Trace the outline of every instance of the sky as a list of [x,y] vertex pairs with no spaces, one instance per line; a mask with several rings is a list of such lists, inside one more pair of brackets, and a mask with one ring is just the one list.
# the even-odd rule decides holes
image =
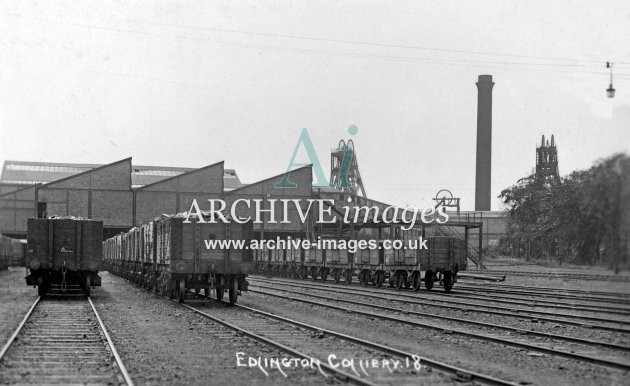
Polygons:
[[[439,189],[448,189],[461,199],[462,209],[474,209],[477,94],[475,83],[479,74],[493,75],[492,209],[500,209],[499,192],[533,171],[536,145],[543,135],[555,134],[561,175],[590,167],[595,161],[618,152],[630,152],[630,8],[626,0],[594,2],[558,1],[314,1],[4,1],[0,2],[0,162],[7,160],[106,164],[130,157],[136,165],[200,167],[220,161],[237,172],[243,182],[250,183],[285,172],[303,127],[307,128],[326,176],[330,177],[330,151],[341,139],[354,141],[360,170],[368,197],[395,205],[427,206]],[[612,60],[616,98],[605,97],[610,78],[605,63]],[[302,148],[297,161],[310,162]],[[358,133],[351,136],[347,129],[356,124]]]

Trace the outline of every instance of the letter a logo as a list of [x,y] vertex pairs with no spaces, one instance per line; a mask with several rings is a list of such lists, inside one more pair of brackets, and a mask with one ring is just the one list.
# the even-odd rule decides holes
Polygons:
[[[311,165],[317,181],[311,186],[316,187],[328,187],[329,185],[322,168],[314,148],[313,144],[306,128],[304,128],[301,133],[286,171],[281,181],[274,185],[275,188],[297,188],[296,184],[289,181],[290,172],[295,166],[299,167]],[[310,164],[296,163],[295,160],[301,144],[303,145],[310,160]]]

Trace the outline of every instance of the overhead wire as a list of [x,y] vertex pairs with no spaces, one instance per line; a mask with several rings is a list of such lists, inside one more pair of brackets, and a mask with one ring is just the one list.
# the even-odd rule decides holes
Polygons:
[[[445,48],[427,47],[415,45],[408,45],[378,42],[374,42],[350,40],[300,35],[285,34],[253,31],[249,31],[203,26],[194,26],[179,24],[160,23],[156,22],[130,19],[106,18],[98,18],[104,20],[110,20],[128,23],[152,25],[173,28],[180,28],[221,32],[284,38],[338,43],[393,48],[398,48],[429,51],[455,53],[463,53],[468,54],[490,56],[511,57],[525,59],[539,59],[551,61],[555,61],[559,60],[566,61],[588,63],[602,63],[602,60],[553,57],[538,56],[514,54],[505,54],[481,51]],[[630,62],[617,61],[616,64],[625,64],[630,65]],[[553,63],[548,64],[553,66]]]
[[[45,23],[85,28],[119,34],[127,34],[140,36],[164,38],[176,40],[186,40],[201,41],[206,43],[246,48],[263,49],[285,52],[291,52],[328,55],[332,56],[390,60],[404,62],[416,62],[435,65],[479,67],[485,67],[518,68],[530,71],[539,71],[561,73],[568,73],[559,69],[549,69],[545,67],[570,67],[573,73],[578,73],[597,75],[607,75],[605,68],[601,71],[595,71],[584,68],[586,64],[570,63],[529,62],[525,61],[516,62],[485,60],[451,59],[445,59],[409,56],[374,54],[314,48],[284,47],[265,44],[234,41],[219,40],[196,36],[187,36],[132,30],[67,21],[52,20],[13,14],[3,15]],[[416,46],[397,45],[384,43],[365,42],[291,35],[253,32],[224,29],[209,27],[195,27],[146,22],[150,24],[161,25],[179,28],[205,29],[230,32],[256,34],[268,36],[336,42],[387,47],[431,50],[472,54],[491,55],[526,58],[542,58],[546,60],[551,60],[551,58],[520,55],[502,54],[464,50],[438,49]],[[618,72],[614,75],[617,79],[630,80],[630,73]],[[584,63],[600,63],[592,60],[580,60]],[[626,62],[615,62],[616,66]],[[574,60],[563,58],[555,58],[561,60]],[[131,21],[137,23],[145,23],[141,21]]]

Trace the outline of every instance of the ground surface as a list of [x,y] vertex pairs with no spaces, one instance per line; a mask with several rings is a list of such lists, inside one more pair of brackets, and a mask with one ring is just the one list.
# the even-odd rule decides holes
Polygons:
[[17,327],[24,317],[24,316],[37,297],[37,289],[32,287],[27,287],[24,278],[26,274],[25,268],[14,268],[12,267],[8,270],[0,271],[0,346],[3,346],[9,337]]
[[133,286],[127,281],[103,272],[103,289],[93,292],[93,300],[133,380],[139,385],[179,385],[236,384],[259,385],[284,384],[319,384],[324,379],[313,371],[290,371],[287,378],[273,369],[267,377],[259,368],[237,367],[236,353],[244,352],[246,356],[277,358],[286,355],[214,323],[183,308],[178,304]]
[[[332,383],[314,370],[287,370],[286,377],[276,370],[267,368],[268,376],[259,368],[238,367],[236,354],[242,352],[245,357],[284,358],[287,354],[239,334],[193,313],[174,302],[137,287],[125,280],[104,272],[103,286],[93,291],[92,298],[132,378],[137,385],[186,385],[231,384],[242,385],[301,384],[314,385]],[[488,374],[520,384],[557,385],[625,385],[629,375],[623,372],[564,358],[470,338],[449,333],[449,329],[458,328],[476,329],[451,321],[401,314],[400,318],[408,318],[444,326],[444,332],[332,310],[328,308],[251,292],[239,297],[239,303],[318,326],[397,348],[426,357]],[[552,323],[540,323],[525,319],[484,315],[474,311],[474,305],[500,304],[491,300],[471,300],[467,310],[450,310],[421,305],[406,305],[402,302],[373,299],[372,304],[387,305],[430,314],[497,323],[515,327],[602,340],[626,345],[630,338],[624,335],[613,336],[605,332],[579,327],[556,326]],[[0,345],[6,341],[37,296],[37,290],[24,284],[25,271],[22,267],[0,272]],[[620,292],[630,293],[630,282],[519,276],[508,276],[505,282],[492,284]],[[446,374],[431,374],[426,367],[417,379],[421,384],[459,384],[462,379]],[[525,265],[513,267],[514,271],[548,272],[564,272],[568,270]],[[415,294],[420,299],[438,303],[446,297],[438,293],[426,294],[421,291]],[[452,299],[458,299],[457,285],[485,285],[483,281],[468,279],[456,284]],[[369,297],[338,294],[339,299],[370,301]],[[367,348],[362,359],[370,359],[376,354]],[[299,290],[321,295],[325,290]],[[496,266],[497,270],[510,270],[509,266]],[[629,324],[628,316],[616,316]],[[567,272],[585,272],[577,267]],[[601,355],[601,351],[593,350],[592,355]],[[207,307],[207,312],[212,314],[212,307]],[[598,313],[581,313],[586,316]],[[609,270],[600,274],[612,274]]]

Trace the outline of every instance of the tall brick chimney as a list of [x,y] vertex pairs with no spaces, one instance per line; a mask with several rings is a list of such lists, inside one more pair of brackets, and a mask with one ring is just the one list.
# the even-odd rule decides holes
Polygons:
[[480,75],[476,84],[478,89],[477,139],[476,150],[476,173],[475,196],[475,210],[482,211],[491,210],[491,162],[492,140],[492,90],[494,85],[491,75]]

